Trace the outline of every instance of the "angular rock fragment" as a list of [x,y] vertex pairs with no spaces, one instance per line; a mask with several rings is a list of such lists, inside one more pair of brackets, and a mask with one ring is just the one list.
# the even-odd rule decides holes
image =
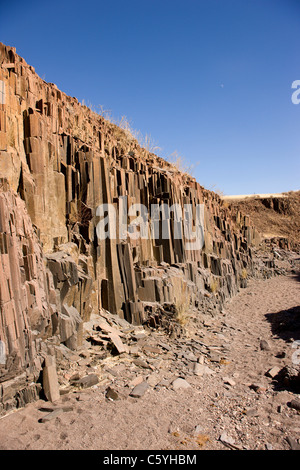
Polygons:
[[287,438],[287,442],[289,443],[291,450],[300,450],[300,444],[292,438],[289,435]]
[[140,375],[140,376],[135,377],[135,378],[128,383],[128,386],[131,387],[131,388],[136,386],[144,381],[144,377]]
[[275,366],[274,367],[268,370],[265,375],[273,379],[274,378],[278,375],[281,369],[279,367]]
[[134,359],[133,362],[136,366],[144,369],[151,369],[151,366],[146,362],[141,359],[137,358],[138,359]]
[[136,398],[141,398],[146,392],[149,388],[149,384],[146,382],[144,381],[134,387],[134,389],[130,392],[130,396]]
[[207,375],[211,375],[215,373],[214,371],[207,366],[203,364],[199,363],[195,363],[194,365],[194,369],[193,370],[195,375],[200,376]]
[[118,394],[115,390],[110,387],[109,387],[106,389],[105,396],[108,400],[115,401],[119,399],[119,395]]
[[47,356],[45,359],[45,364],[43,370],[43,391],[48,401],[54,402],[59,401],[60,397],[59,387],[57,374],[55,361],[53,357]]
[[236,384],[236,382],[232,379],[228,377],[223,377],[223,380],[224,384],[227,384],[231,386],[232,387],[234,387]]
[[228,436],[226,432],[224,432],[220,435],[219,439],[224,445],[232,449],[238,450],[242,450],[240,449],[242,448],[235,443],[234,439],[229,436]]
[[172,384],[173,389],[176,391],[180,389],[186,389],[191,388],[191,386],[185,379],[178,377],[180,378],[175,379]]
[[84,388],[88,388],[98,384],[99,380],[98,376],[95,374],[88,374],[77,381],[76,383],[79,387]]
[[260,343],[260,348],[261,350],[270,351],[271,349],[269,343],[265,340],[261,340]]
[[129,349],[127,345],[123,343],[119,335],[118,335],[114,333],[110,333],[108,334],[109,336],[111,341],[119,354],[129,353]]
[[294,409],[300,411],[300,400],[292,399],[294,400],[291,400],[288,404],[289,407]]
[[42,423],[46,423],[54,419],[58,416],[63,413],[63,410],[61,408],[57,408],[45,416],[39,419],[39,422]]

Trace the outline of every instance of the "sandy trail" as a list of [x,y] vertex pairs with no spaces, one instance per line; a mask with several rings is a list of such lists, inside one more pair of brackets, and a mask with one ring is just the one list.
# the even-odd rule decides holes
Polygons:
[[[277,387],[265,373],[274,366],[281,368],[291,363],[294,350],[291,346],[299,333],[295,331],[295,337],[279,335],[274,331],[274,321],[287,310],[300,305],[300,283],[295,275],[277,277],[264,281],[253,281],[225,306],[223,315],[211,318],[203,332],[203,341],[217,348],[222,344],[223,358],[219,361],[205,361],[214,374],[203,376],[187,373],[185,378],[191,386],[187,389],[174,391],[170,386],[150,388],[142,398],[130,398],[126,381],[121,382],[124,386],[119,389],[120,400],[110,401],[105,398],[105,386],[67,394],[62,399],[62,405],[72,407],[71,411],[63,412],[47,423],[40,423],[39,419],[46,415],[40,408],[45,402],[39,401],[0,419],[0,449],[52,449],[153,450],[216,450],[229,448],[220,441],[220,436],[226,434],[234,448],[249,449],[290,449],[289,438],[296,444],[300,436],[300,413],[286,405],[293,399],[299,399],[299,395]],[[173,362],[162,361],[161,370],[156,371],[163,378],[172,375]],[[261,349],[260,340],[268,341],[269,350]],[[254,390],[252,384],[260,386]]]

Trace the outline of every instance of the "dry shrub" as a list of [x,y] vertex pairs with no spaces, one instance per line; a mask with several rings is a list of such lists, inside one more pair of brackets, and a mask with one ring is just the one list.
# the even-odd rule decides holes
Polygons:
[[219,285],[219,281],[216,279],[212,279],[210,283],[210,289],[212,293],[216,293],[218,291]]
[[186,326],[189,321],[190,317],[189,310],[190,310],[191,300],[191,294],[188,292],[186,286],[175,299],[176,315],[176,321],[182,326]]
[[177,151],[174,151],[170,156],[166,157],[166,160],[176,169],[182,173],[188,175],[192,176],[193,170],[193,165],[188,165],[185,160],[181,155],[179,155]]
[[241,272],[241,278],[243,279],[247,279],[248,275],[248,273],[246,269],[244,267]]

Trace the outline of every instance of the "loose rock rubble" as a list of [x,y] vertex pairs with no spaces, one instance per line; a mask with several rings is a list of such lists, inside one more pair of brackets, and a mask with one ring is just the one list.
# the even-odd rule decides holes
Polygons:
[[[198,449],[256,450],[297,449],[299,445],[300,422],[298,393],[287,385],[280,373],[291,361],[294,339],[299,338],[300,330],[293,329],[293,338],[286,342],[286,329],[279,337],[271,331],[275,324],[270,321],[271,314],[276,319],[283,304],[287,310],[299,299],[299,283],[291,275],[253,282],[235,298],[230,301],[218,317],[203,317],[197,324],[192,321],[179,338],[168,337],[163,329],[153,329],[146,326],[134,326],[105,311],[98,317],[92,317],[85,331],[83,348],[75,352],[66,350],[61,360],[57,359],[57,372],[61,399],[55,403],[40,400],[0,420],[0,441],[5,448],[1,435],[9,428],[7,446],[11,448],[112,449]],[[118,336],[125,349],[120,353],[108,335],[102,345],[90,343],[90,337],[105,335],[109,331]],[[19,431],[28,433],[20,441],[17,437]],[[269,348],[260,348],[267,343]]]

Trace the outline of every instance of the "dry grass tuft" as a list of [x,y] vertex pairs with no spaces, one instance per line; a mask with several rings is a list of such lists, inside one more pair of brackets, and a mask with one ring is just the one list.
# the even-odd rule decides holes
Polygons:
[[189,313],[191,302],[191,295],[187,290],[185,287],[180,293],[178,297],[177,296],[175,300],[176,314],[176,321],[182,326],[186,326],[188,323],[190,319],[190,313]]
[[210,283],[210,289],[212,293],[216,293],[218,291],[219,287],[219,283],[218,279],[212,279]]

